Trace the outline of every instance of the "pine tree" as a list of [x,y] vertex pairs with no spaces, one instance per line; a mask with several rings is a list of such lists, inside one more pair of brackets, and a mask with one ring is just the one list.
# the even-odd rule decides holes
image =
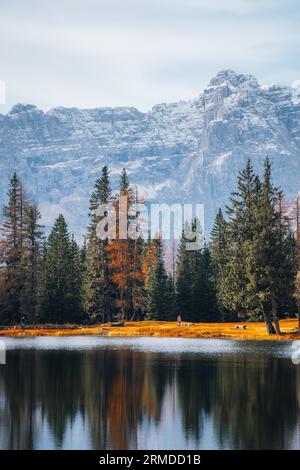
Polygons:
[[[176,300],[178,311],[184,319],[191,322],[210,321],[216,321],[218,318],[218,311],[213,267],[210,252],[207,246],[202,247],[202,243],[198,243],[202,239],[202,235],[199,231],[199,221],[195,220],[185,224],[185,228],[182,235],[178,253],[176,277]],[[186,236],[188,234],[194,234],[194,239],[199,241],[190,250],[188,245],[189,241]]]
[[175,292],[175,288],[173,276],[169,273],[168,275],[167,273],[166,290],[166,295],[165,293],[166,302],[167,310],[166,308],[167,313],[166,318],[167,321],[174,321],[176,318],[176,306],[175,302],[176,298]]
[[146,319],[151,320],[165,321],[169,320],[172,306],[168,304],[170,293],[170,287],[167,274],[165,269],[163,256],[164,256],[162,241],[158,238],[155,243],[156,247],[156,257],[154,269],[150,271],[147,282],[146,299]]
[[87,250],[87,241],[85,236],[84,239],[83,244],[80,250],[80,253],[81,263],[83,267],[83,271],[84,271],[84,267],[86,262]]
[[147,312],[147,308],[146,304],[147,296],[148,283],[151,272],[155,269],[156,263],[156,252],[157,254],[156,240],[150,238],[150,234],[146,243],[144,243],[142,256],[141,263],[141,271],[143,283],[142,284],[142,288],[141,311],[141,319],[145,319]]
[[104,287],[105,283],[104,278],[104,253],[103,246],[97,237],[95,229],[89,235],[89,241],[87,247],[84,280],[84,307],[91,322],[96,323],[103,323],[108,320],[108,315],[106,314],[105,303],[105,291]]
[[224,262],[226,251],[226,232],[227,224],[224,218],[223,213],[220,208],[216,216],[211,233],[211,237],[210,248],[212,257],[217,271],[222,268],[222,265]]
[[1,262],[4,264],[4,272],[3,276],[4,288],[4,311],[2,314],[6,321],[10,323],[21,323],[21,304],[20,299],[23,286],[22,258],[23,238],[23,223],[24,195],[22,184],[15,172],[9,182],[8,203],[3,209],[4,221],[2,227],[3,246]]
[[43,321],[56,323],[77,322],[82,320],[81,289],[81,278],[80,255],[79,250],[74,240],[70,238],[67,225],[63,215],[59,215],[55,222],[46,244],[42,264],[41,278],[39,292],[39,310],[40,316]]
[[123,168],[121,173],[120,182],[120,195],[125,196],[133,193],[133,191],[130,185],[127,173],[125,168]]
[[95,183],[95,189],[90,200],[90,223],[85,257],[84,290],[84,302],[85,310],[92,322],[103,322],[111,321],[113,297],[112,284],[108,267],[108,259],[107,240],[101,240],[97,235],[97,225],[101,218],[96,212],[100,205],[109,203],[111,200],[111,191],[108,168],[104,165],[101,176]]
[[97,224],[99,220],[96,214],[97,209],[101,204],[105,204],[110,201],[111,197],[112,191],[110,184],[109,171],[106,165],[102,168],[101,177],[96,180],[94,188],[94,191],[91,196],[90,201],[90,209],[89,213],[90,221],[90,228]]
[[191,229],[191,225],[186,221],[185,226],[178,249],[176,268],[176,299],[177,313],[179,314],[188,321],[193,321],[193,315],[192,296],[191,287],[193,282],[192,263],[194,252],[187,249],[187,240],[184,234],[186,233],[190,233]]
[[230,228],[231,233],[242,241],[247,240],[252,240],[254,235],[255,229],[256,210],[258,197],[260,190],[260,183],[258,178],[254,173],[252,165],[250,160],[248,160],[245,169],[242,170],[238,176],[237,181],[237,191],[233,192],[230,199],[230,206],[227,206],[227,212],[230,223],[231,221]]
[[[272,186],[271,179],[271,165],[267,157],[264,166],[264,176],[262,184],[257,213],[257,218],[258,222],[255,240],[255,253],[256,269],[254,274],[256,287],[256,295],[259,301],[269,335],[274,332],[274,327],[277,334],[280,334],[280,329],[278,321],[278,308],[283,298],[292,296],[292,291],[288,292],[290,286],[292,285],[295,274],[295,246],[293,237],[290,230],[288,222],[282,213],[281,208],[282,193]],[[286,283],[284,285],[281,279],[285,279]],[[280,203],[278,206],[278,199]]]
[[33,205],[27,205],[24,210],[23,233],[23,239],[22,260],[21,258],[23,277],[23,288],[21,294],[21,314],[23,321],[32,323],[36,320],[37,314],[37,294],[40,252],[40,247],[43,237],[43,227],[39,222],[41,216],[37,207]]
[[144,314],[144,299],[145,291],[144,293],[145,281],[143,270],[144,242],[141,237],[137,239],[132,241],[131,240],[133,253],[133,260],[132,283],[132,315],[130,319],[132,321],[143,318]]
[[[223,306],[232,313],[243,319],[264,319],[269,334],[280,333],[278,318],[278,311],[281,304],[291,301],[292,294],[291,289],[295,272],[295,243],[288,223],[282,212],[282,194],[271,184],[271,166],[267,158],[264,165],[264,175],[262,183],[254,173],[250,161],[238,177],[238,191],[231,196],[231,205],[227,209],[229,220],[226,227],[224,263],[221,268],[226,276],[222,276],[222,284],[218,279],[218,296]],[[281,282],[283,278],[287,279],[286,283]],[[215,245],[212,252],[215,257]]]
[[215,282],[213,266],[209,248],[205,244],[204,248],[195,252],[191,264],[192,279],[191,292],[191,306],[192,312],[191,317],[191,321],[199,322],[203,321],[212,322],[219,320],[219,314],[217,302]]
[[218,303],[218,309],[223,319],[229,318],[229,312],[224,306],[222,300],[224,289],[226,289],[226,282],[227,274],[226,265],[227,261],[226,257],[228,237],[227,234],[227,223],[224,218],[222,210],[220,208],[216,216],[211,233],[210,248],[216,292]]
[[72,235],[70,243],[69,252],[69,270],[70,282],[69,299],[70,313],[71,311],[70,320],[77,322],[85,319],[83,311],[82,276],[83,269],[81,259],[81,251],[73,235]]
[[246,319],[250,317],[254,319],[259,318],[260,313],[259,304],[257,301],[255,283],[249,281],[249,277],[247,273],[254,273],[256,263],[253,254],[253,244],[255,235],[257,231],[257,207],[260,190],[260,183],[254,172],[250,161],[248,161],[245,169],[240,172],[237,182],[237,191],[232,193],[230,200],[230,206],[227,206],[228,221],[226,239],[226,248],[224,272],[222,287],[219,293],[219,299],[222,305],[230,312],[232,316],[236,316],[240,319]]

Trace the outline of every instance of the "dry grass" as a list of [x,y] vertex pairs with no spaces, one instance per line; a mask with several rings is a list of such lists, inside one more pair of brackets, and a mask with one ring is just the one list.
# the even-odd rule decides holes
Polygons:
[[[126,322],[124,327],[112,327],[108,324],[92,326],[72,327],[54,328],[56,327],[46,328],[24,329],[16,327],[0,331],[0,336],[24,337],[29,336],[75,336],[88,335],[111,336],[133,336],[174,337],[197,338],[218,338],[241,339],[272,340],[276,339],[281,340],[290,340],[299,338],[296,319],[289,319],[280,321],[282,336],[275,335],[268,336],[263,322],[251,323],[201,323],[189,324],[184,322],[182,326],[178,326],[176,322],[155,322],[151,321],[137,322]],[[246,329],[237,329],[235,325],[246,325]]]

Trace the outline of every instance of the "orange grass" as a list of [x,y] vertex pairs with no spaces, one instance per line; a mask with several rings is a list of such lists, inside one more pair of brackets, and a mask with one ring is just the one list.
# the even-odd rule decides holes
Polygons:
[[[183,326],[178,326],[176,322],[156,322],[152,321],[134,322],[126,322],[124,327],[112,327],[108,324],[89,326],[81,326],[69,328],[65,327],[63,329],[58,327],[49,329],[45,328],[25,329],[18,327],[5,329],[0,331],[0,336],[24,337],[29,336],[79,336],[88,335],[111,336],[133,336],[168,337],[199,338],[217,338],[240,339],[272,340],[276,339],[281,340],[292,340],[300,337],[297,331],[297,319],[280,320],[282,336],[275,335],[270,336],[266,333],[266,329],[263,322],[249,323],[195,323],[191,327],[189,323],[183,322]],[[246,325],[246,329],[236,329],[235,325]]]

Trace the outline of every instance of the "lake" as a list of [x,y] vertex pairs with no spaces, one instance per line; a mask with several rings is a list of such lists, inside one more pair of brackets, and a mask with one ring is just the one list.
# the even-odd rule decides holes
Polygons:
[[0,365],[0,449],[300,449],[300,365],[294,365],[291,360],[291,343],[200,339],[134,338],[89,337],[0,338],[7,345],[6,365]]

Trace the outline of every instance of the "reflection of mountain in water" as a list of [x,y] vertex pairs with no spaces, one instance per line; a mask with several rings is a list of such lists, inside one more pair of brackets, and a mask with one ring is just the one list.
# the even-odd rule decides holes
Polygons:
[[300,377],[299,369],[288,360],[268,356],[238,353],[234,355],[217,357],[177,354],[173,356],[157,353],[102,349],[85,351],[65,351],[13,350],[8,353],[8,364],[0,369],[0,449],[62,448],[94,448],[98,449],[155,448],[299,448],[299,397]]

